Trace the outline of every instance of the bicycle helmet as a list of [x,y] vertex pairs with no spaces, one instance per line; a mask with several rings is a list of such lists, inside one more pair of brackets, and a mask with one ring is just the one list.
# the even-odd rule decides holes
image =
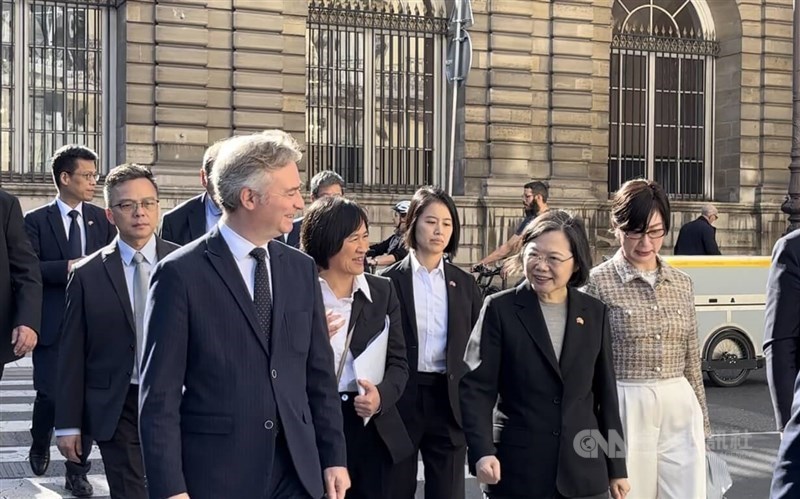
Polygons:
[[407,213],[410,205],[410,201],[408,200],[404,200],[399,202],[394,205],[393,210],[402,215],[408,214]]

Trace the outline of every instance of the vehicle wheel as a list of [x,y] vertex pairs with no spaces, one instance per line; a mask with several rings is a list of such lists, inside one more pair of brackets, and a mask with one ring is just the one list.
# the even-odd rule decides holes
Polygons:
[[[714,337],[707,349],[706,360],[711,361],[735,361],[755,358],[755,353],[746,335],[738,331],[732,330],[725,330]],[[750,369],[739,369],[734,367],[730,369],[713,369],[708,371],[709,378],[716,385],[722,387],[733,387],[738,386],[746,380],[749,374]]]

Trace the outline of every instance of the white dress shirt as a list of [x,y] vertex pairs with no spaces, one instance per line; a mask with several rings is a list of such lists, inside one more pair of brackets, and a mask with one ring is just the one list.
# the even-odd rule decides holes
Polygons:
[[70,227],[73,219],[68,215],[72,210],[76,210],[80,215],[75,219],[78,223],[81,236],[81,255],[86,256],[86,237],[85,222],[83,218],[82,207],[82,201],[74,208],[70,207],[59,198],[57,196],[56,202],[60,212],[65,231],[65,236],[69,239]]
[[204,197],[205,211],[205,231],[208,232],[215,227],[218,223],[222,215],[222,210],[212,200],[210,195],[206,194]]
[[[122,261],[124,274],[126,282],[126,287],[132,310],[134,302],[134,281],[135,263],[133,260],[134,255],[137,251],[122,240],[117,236],[116,240]],[[140,251],[144,257],[145,261],[143,264],[149,273],[157,261],[156,242],[155,235],[151,238]],[[81,434],[80,428],[67,428],[65,429],[55,429],[55,437]],[[138,369],[132,369],[131,384],[138,384]],[[138,366],[139,358],[134,361]]]
[[[341,316],[345,322],[330,339],[331,346],[334,354],[334,372],[337,373],[345,347],[347,334],[350,326],[350,319],[355,293],[360,290],[369,302],[372,302],[368,282],[362,273],[355,277],[352,291],[350,296],[338,299],[324,278],[319,277],[323,300],[326,312],[331,311]],[[354,359],[352,352],[348,350],[346,356],[341,378],[338,384],[338,392],[355,392],[358,388],[354,367]]]
[[410,256],[412,271],[413,292],[418,334],[418,372],[445,373],[447,368],[446,360],[448,313],[447,298],[448,292],[444,273],[443,260],[430,272],[420,264],[412,250]]
[[[238,234],[226,224],[221,222],[219,224],[220,233],[228,246],[232,254],[252,300],[254,297],[254,285],[256,265],[256,260],[249,253],[257,246]],[[273,290],[271,264],[271,260],[267,242],[261,247],[267,251],[266,256],[266,264],[271,298],[273,295]]]

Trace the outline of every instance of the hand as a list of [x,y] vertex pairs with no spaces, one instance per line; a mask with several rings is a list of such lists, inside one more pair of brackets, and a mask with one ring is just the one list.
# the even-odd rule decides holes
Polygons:
[[624,478],[618,479],[610,479],[610,489],[611,495],[613,499],[624,499],[630,491],[630,486],[628,480]]
[[344,499],[346,490],[350,488],[351,483],[346,467],[335,466],[333,467],[326,468],[323,473],[327,499]]
[[477,476],[478,482],[491,485],[497,484],[500,480],[501,476],[501,469],[499,460],[493,455],[488,455],[479,459],[476,465]]
[[74,264],[75,264],[81,261],[83,259],[81,258],[76,258],[78,259],[69,260],[67,269],[68,275],[71,270]]
[[17,356],[22,356],[32,351],[37,344],[38,340],[38,336],[36,332],[27,326],[21,325],[12,330],[12,337],[11,342],[14,346],[14,354]]
[[57,446],[61,454],[69,461],[76,463],[80,463],[82,454],[81,441],[81,437],[80,433],[75,435],[57,436]]
[[169,497],[168,499],[190,499],[188,493],[183,493],[175,495]]
[[356,396],[354,400],[354,407],[358,416],[364,418],[373,416],[379,410],[381,403],[381,399],[380,394],[376,386],[367,380],[359,379],[358,383],[365,391],[365,394]]
[[333,337],[345,323],[345,319],[341,315],[329,310],[326,313],[326,318],[328,330],[329,338]]

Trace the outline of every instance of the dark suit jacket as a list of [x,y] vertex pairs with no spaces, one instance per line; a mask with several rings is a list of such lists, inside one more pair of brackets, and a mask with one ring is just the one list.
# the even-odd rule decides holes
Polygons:
[[[444,267],[445,278],[447,282],[448,323],[446,361],[447,369],[448,396],[454,420],[461,427],[461,414],[459,402],[458,385],[461,378],[467,371],[466,365],[463,360],[468,338],[473,327],[478,318],[482,303],[480,292],[473,278],[455,265],[445,262]],[[401,306],[403,324],[409,369],[409,379],[404,393],[398,404],[401,416],[407,424],[413,424],[416,415],[416,403],[418,388],[418,335],[416,313],[414,303],[411,255],[383,270],[380,275],[391,278],[396,288]],[[450,436],[457,443],[463,443],[463,435],[459,432]]]
[[778,429],[782,430],[789,420],[794,396],[794,385],[800,366],[800,231],[795,231],[777,241],[772,254],[772,262],[768,276],[765,314],[764,351],[767,363],[767,375]]
[[0,189],[0,366],[16,359],[11,342],[11,331],[18,326],[25,325],[40,333],[41,328],[42,298],[42,283],[38,260],[25,233],[23,219],[19,201],[11,195]]
[[157,265],[152,275],[145,326],[146,338],[140,384],[140,429],[142,450],[151,498],[161,498],[187,491],[193,499],[246,498],[264,497],[270,482],[276,427],[268,423],[279,421],[301,483],[312,497],[323,496],[322,469],[334,466],[347,466],[342,416],[317,269],[311,258],[276,241],[269,244],[273,298],[271,342],[261,332],[253,302],[231,252],[218,228],[208,234],[171,254]]
[[[787,421],[779,447],[771,485],[770,499],[795,499],[800,496],[800,398],[796,397],[791,408],[791,416]],[[800,390],[800,377],[795,381],[794,388],[796,394]]]
[[477,462],[483,456],[496,455],[501,464],[501,481],[488,488],[489,492],[499,495],[551,498],[557,492],[567,497],[580,497],[601,494],[609,488],[609,479],[627,477],[624,457],[608,459],[602,451],[593,456],[579,456],[573,446],[576,435],[585,430],[599,430],[606,440],[611,430],[622,436],[607,310],[602,302],[574,289],[569,289],[565,337],[559,362],[556,356],[537,297],[526,282],[517,287],[487,298],[481,317],[469,340],[465,360],[472,370],[463,378],[460,389],[463,423],[469,450],[469,463],[473,473]]
[[413,453],[413,446],[396,406],[405,388],[408,377],[408,365],[406,357],[406,350],[402,327],[400,307],[394,287],[389,279],[365,274],[370,289],[371,303],[361,292],[355,295],[351,313],[350,322],[353,333],[350,345],[350,351],[354,358],[358,357],[385,327],[385,316],[390,316],[390,327],[384,379],[377,387],[381,398],[381,411],[370,420],[374,422],[377,431],[392,456],[393,462],[398,462]]
[[206,223],[205,200],[208,195],[207,193],[203,193],[188,200],[178,205],[168,212],[163,215],[159,230],[159,236],[163,239],[182,246],[203,236],[206,232]]
[[715,240],[716,232],[716,228],[708,222],[705,217],[701,216],[694,221],[684,224],[681,228],[675,245],[674,252],[675,255],[720,255],[721,253]]
[[[73,268],[66,290],[66,305],[61,334],[56,384],[55,424],[56,428],[79,428],[99,441],[111,440],[117,427],[127,395],[135,359],[136,335],[133,309],[129,294],[117,240],[83,260]],[[159,262],[179,246],[156,238],[156,251]]]
[[[50,203],[27,213],[25,217],[25,227],[32,246],[39,258],[43,284],[42,328],[39,339],[39,345],[50,346],[57,342],[64,310],[65,290],[67,282],[68,244],[67,236],[58,207],[55,200]],[[104,210],[96,205],[83,202],[82,209],[86,235],[85,248],[86,256],[109,244],[117,235],[116,227],[107,220]]]
[[292,229],[290,233],[286,234],[285,243],[290,246],[296,248],[300,249],[300,231],[303,220],[303,217],[299,217],[294,220]]

